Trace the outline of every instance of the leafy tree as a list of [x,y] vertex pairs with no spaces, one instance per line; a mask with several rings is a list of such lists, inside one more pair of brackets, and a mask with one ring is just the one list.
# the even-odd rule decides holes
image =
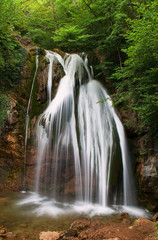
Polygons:
[[24,51],[21,47],[18,42],[14,37],[13,35],[14,25],[17,21],[16,17],[18,17],[17,10],[17,2],[11,0],[9,1],[4,0],[4,1],[1,0],[0,17],[0,83],[5,86],[10,86],[12,85],[19,80],[22,64],[24,60]]
[[55,28],[55,24],[53,14],[52,5],[47,1],[35,1],[29,0],[27,1],[22,1],[21,8],[25,14],[25,22],[27,22],[24,27],[23,30],[18,27],[24,37],[31,37],[32,40],[34,44],[46,49],[50,49],[55,47],[54,43],[51,37],[52,37]]
[[[120,49],[124,46],[125,42],[124,35],[128,26],[127,27],[126,19],[129,17],[133,17],[133,11],[126,0],[106,0],[108,1],[100,0],[96,1],[82,0],[75,1],[67,0],[62,1],[62,4],[58,4],[58,0],[55,0],[55,8],[57,24],[58,27],[54,33],[52,37],[56,44],[60,46],[63,50],[76,51],[93,51],[96,49],[98,49],[100,53],[106,57],[106,62],[100,66],[101,68],[112,69],[114,70],[114,66],[118,65],[122,66],[123,59],[122,59],[124,55],[122,54]],[[108,75],[112,73],[109,72]]]
[[119,70],[115,75],[119,81],[117,84],[118,95],[118,102],[127,101],[128,99],[128,107],[134,109],[138,116],[138,120],[141,120],[142,126],[150,130],[148,131],[156,136],[154,137],[158,137],[158,127],[157,123],[158,115],[158,82],[157,78],[158,74],[158,31],[157,33],[158,25],[158,1],[156,0],[149,3],[141,3],[137,13],[142,17],[137,19],[132,20],[128,20],[128,24],[130,24],[130,28],[127,32],[126,36],[129,46],[124,51],[128,57],[123,68],[124,69]]

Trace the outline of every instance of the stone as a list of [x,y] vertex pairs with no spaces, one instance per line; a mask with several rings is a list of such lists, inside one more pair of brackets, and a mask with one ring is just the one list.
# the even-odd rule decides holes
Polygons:
[[39,240],[57,240],[59,237],[59,233],[58,232],[54,232],[48,231],[46,232],[41,232],[39,235]]
[[6,237],[6,234],[7,230],[3,227],[1,227],[0,232],[0,238],[2,238]]
[[11,239],[15,240],[16,238],[16,234],[15,234],[12,232],[7,232],[6,237],[7,239]]
[[117,214],[117,219],[119,220],[128,219],[129,217],[128,213],[124,212],[125,213]]
[[106,240],[120,240],[120,238],[116,237],[117,238],[113,238],[105,239]]
[[0,234],[5,234],[6,233],[6,229],[0,229]]
[[134,221],[136,222],[133,222],[137,225],[142,225],[146,224],[149,225],[153,225],[152,221],[149,220],[145,218],[140,218]]
[[20,227],[22,228],[26,228],[27,226],[27,224],[23,223],[25,224],[21,224]]
[[153,216],[152,220],[154,221],[158,221],[158,212]]
[[73,229],[70,228],[64,236],[67,237],[77,237],[78,235],[77,231]]
[[82,219],[78,219],[73,222],[70,227],[72,229],[74,229],[78,231],[84,230],[89,227],[90,227],[91,221],[90,219],[86,218],[80,218]]
[[156,157],[150,157],[143,165],[143,172],[142,176],[143,186],[144,186],[143,190],[147,192],[154,192],[158,197],[158,190],[157,186],[158,178],[158,158]]
[[21,236],[21,238],[22,240],[29,239],[29,234],[27,233]]

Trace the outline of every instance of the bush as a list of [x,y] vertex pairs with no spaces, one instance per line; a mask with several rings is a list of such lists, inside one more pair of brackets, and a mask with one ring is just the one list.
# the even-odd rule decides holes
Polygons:
[[0,34],[0,81],[3,87],[8,88],[15,86],[19,81],[21,77],[21,71],[24,64],[26,52],[26,50],[20,46],[19,42],[11,36],[8,35]]

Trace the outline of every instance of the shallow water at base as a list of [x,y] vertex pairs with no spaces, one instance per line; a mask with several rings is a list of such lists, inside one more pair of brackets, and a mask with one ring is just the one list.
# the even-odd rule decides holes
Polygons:
[[77,218],[76,216],[71,216],[69,219],[67,216],[53,217],[46,215],[42,216],[38,216],[34,213],[33,208],[34,210],[34,206],[33,204],[20,206],[16,204],[24,199],[24,194],[20,193],[18,194],[11,193],[13,194],[2,194],[1,192],[0,197],[0,226],[4,226],[6,228],[10,231],[14,232],[19,237],[21,237],[18,239],[35,239],[33,240],[39,239],[39,233],[42,231],[60,231],[66,229],[70,226],[71,222]]
[[116,221],[116,213],[123,212],[128,212],[135,217],[149,217],[148,213],[144,210],[136,208],[127,207],[121,206],[113,206],[110,208],[104,208],[98,205],[94,205],[86,203],[81,202],[77,202],[74,204],[65,204],[53,201],[45,197],[40,196],[35,193],[0,193],[0,226],[4,226],[10,231],[14,232],[21,239],[27,239],[34,240],[38,239],[39,233],[42,231],[61,231],[67,229],[71,224],[74,220],[80,217],[90,217],[95,220],[100,220],[104,222]]

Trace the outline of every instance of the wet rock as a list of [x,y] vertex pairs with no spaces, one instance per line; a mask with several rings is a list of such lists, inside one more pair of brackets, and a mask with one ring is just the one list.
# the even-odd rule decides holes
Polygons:
[[91,224],[91,220],[87,218],[82,218],[84,219],[79,219],[75,221],[71,224],[70,228],[76,230],[78,232],[79,232],[88,228],[88,226],[89,228]]
[[57,240],[59,237],[59,233],[57,232],[52,232],[48,231],[46,232],[41,232],[39,236],[39,240]]
[[44,62],[40,62],[39,67],[40,68],[42,69],[38,72],[37,76],[37,80],[39,85],[37,96],[37,101],[42,104],[46,102],[47,100],[47,86],[46,88],[47,84],[48,70],[48,65]]
[[6,227],[5,229],[2,225],[2,227],[0,227],[0,240],[2,237],[2,240],[5,236],[6,238],[7,229],[6,231]]
[[8,118],[8,123],[11,125],[13,125],[17,123],[18,122],[18,118],[19,114],[18,114],[17,110],[11,110],[13,111],[9,111],[7,112]]
[[146,234],[148,231],[148,235],[154,232],[155,231],[154,224],[153,222],[147,219],[143,218],[141,218],[137,219],[134,223],[133,230],[135,230],[139,231],[143,234]]
[[[142,191],[147,194],[148,198],[149,200],[150,198],[150,202],[152,202],[154,198],[154,202],[156,203],[158,199],[158,189],[157,185],[158,181],[158,156],[153,156],[155,157],[149,157],[142,165],[141,183]],[[155,207],[156,209],[156,205],[154,203]]]
[[[158,240],[157,237],[157,233],[154,227],[154,223],[153,222],[149,220],[144,218],[140,218],[135,221],[133,226],[130,226],[129,222],[125,224],[123,221],[119,222],[111,222],[105,223],[98,221],[89,221],[91,220],[84,218],[86,219],[79,219],[75,221],[71,224],[71,227],[67,230],[61,233],[60,236],[59,240],[113,240],[144,240],[142,239],[149,240]],[[75,229],[77,230],[78,236],[74,235],[74,236],[68,234],[70,230]],[[120,214],[119,214],[121,219],[129,220],[128,219],[128,214],[124,213]]]
[[148,225],[149,225],[153,226],[153,222],[145,218],[140,218],[136,220],[135,219],[135,223],[134,221],[135,225],[145,225],[143,224]]
[[25,234],[21,236],[21,240],[26,240],[30,239],[29,236],[29,234]]
[[[21,81],[17,87],[11,91],[9,96],[10,100],[10,106],[7,112],[7,120],[1,135],[0,140],[0,191],[20,191],[23,187],[23,171],[25,140],[25,119],[28,101],[31,81],[34,73],[36,51],[37,47],[31,48],[29,46],[27,56],[24,68],[22,72],[22,77]],[[37,93],[39,92],[39,99],[40,103],[37,101],[35,105],[31,104],[37,99],[37,94],[33,95],[32,98],[35,99],[31,102],[30,109],[30,122],[28,131],[27,154],[27,173],[28,179],[26,179],[26,184],[28,189],[30,189],[34,183],[33,174],[35,167],[31,164],[34,160],[34,152],[32,156],[33,145],[31,141],[35,132],[35,124],[38,114],[42,108],[40,105],[46,102],[47,96],[46,86],[47,81],[48,65],[44,62],[44,58],[45,50],[40,57],[39,61],[40,65],[37,78],[38,83],[36,82]],[[23,41],[23,45],[27,45],[27,47],[31,43],[29,39],[25,39],[25,41]],[[21,36],[17,35],[16,37],[21,41]]]
[[73,239],[78,236],[78,234],[77,230],[75,230],[70,228],[66,231],[64,231],[61,233],[60,234],[59,240],[64,239],[68,239],[72,238]]
[[78,234],[77,231],[73,229],[69,229],[67,233],[65,235],[66,237],[73,236],[75,237],[79,235]]
[[119,240],[121,239],[117,237],[115,238],[103,239],[104,240]]
[[16,234],[15,234],[12,232],[7,232],[6,237],[8,239],[14,239],[12,240],[16,239]]
[[117,218],[118,220],[129,219],[129,214],[125,212],[124,213],[118,214],[117,213]]
[[6,232],[6,229],[4,228],[2,229],[0,229],[0,235],[3,234],[7,233]]
[[131,224],[131,220],[129,219],[124,219],[121,221],[125,224]]
[[58,86],[60,80],[65,74],[62,66],[56,59],[53,69],[53,80],[55,88],[57,86]]
[[22,228],[26,228],[27,226],[27,224],[23,223],[25,224],[21,224],[20,227]]
[[154,221],[158,221],[158,212],[153,216],[152,220]]

